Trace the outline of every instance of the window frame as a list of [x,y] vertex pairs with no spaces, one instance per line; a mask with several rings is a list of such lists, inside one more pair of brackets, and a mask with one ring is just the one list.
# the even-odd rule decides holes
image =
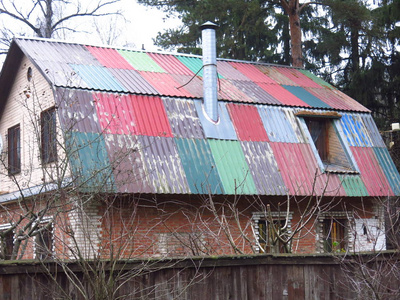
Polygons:
[[[34,251],[35,255],[35,258],[41,260],[51,259],[53,257],[54,245],[54,224],[50,221],[52,220],[44,220],[38,225],[37,229],[39,232],[34,236],[35,242],[35,247]],[[48,234],[46,241],[44,238],[43,238],[43,234]],[[47,227],[44,229],[42,228]],[[47,246],[46,244],[47,241]]]
[[55,106],[45,110],[41,112],[40,119],[40,129],[41,127],[40,136],[40,155],[42,163],[45,164],[57,161],[57,131],[56,110]]
[[17,174],[21,172],[21,128],[20,124],[18,124],[8,128],[7,132],[8,162],[8,174],[11,175]]

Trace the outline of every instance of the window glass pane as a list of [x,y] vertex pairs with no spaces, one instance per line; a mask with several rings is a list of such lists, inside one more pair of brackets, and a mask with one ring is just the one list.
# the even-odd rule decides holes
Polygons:
[[57,158],[57,154],[56,131],[56,117],[55,108],[51,108],[41,113],[41,157],[43,163],[47,163],[55,161]]
[[21,170],[21,159],[20,138],[20,126],[18,125],[8,129],[8,170],[9,174],[15,174],[20,172]]

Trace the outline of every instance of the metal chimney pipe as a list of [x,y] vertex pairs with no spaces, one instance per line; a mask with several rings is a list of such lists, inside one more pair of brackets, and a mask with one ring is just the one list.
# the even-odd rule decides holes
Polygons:
[[216,48],[215,30],[219,26],[209,21],[201,25],[202,34],[203,68],[203,99],[204,109],[206,116],[210,118],[213,122],[217,122],[219,117],[218,111],[217,76]]

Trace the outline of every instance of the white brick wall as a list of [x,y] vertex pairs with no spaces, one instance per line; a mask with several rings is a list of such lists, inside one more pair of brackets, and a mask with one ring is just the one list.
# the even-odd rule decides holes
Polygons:
[[354,222],[354,227],[352,233],[354,237],[354,251],[358,252],[363,251],[375,251],[386,250],[386,246],[385,229],[384,224],[378,219],[356,219]]

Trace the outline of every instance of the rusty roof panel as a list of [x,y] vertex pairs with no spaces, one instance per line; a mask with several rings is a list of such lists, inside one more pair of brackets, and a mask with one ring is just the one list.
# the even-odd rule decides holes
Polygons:
[[179,86],[178,85],[178,90],[183,89],[187,91],[189,93],[195,98],[203,98],[203,87],[202,78],[195,76],[194,78],[193,75],[189,75],[171,74],[172,78],[176,81]]
[[235,195],[242,194],[253,195],[257,194],[257,190],[240,144],[238,141],[218,140],[211,139],[208,140],[215,163],[224,188],[225,194],[230,194]]
[[367,129],[364,125],[360,116],[356,114],[350,114],[346,113],[342,114],[342,118],[340,120],[341,124],[349,145],[357,147],[371,147],[372,143]]
[[145,94],[152,95],[157,95],[158,93],[156,89],[140,75],[137,71],[133,70],[121,69],[108,69],[113,76],[120,82],[123,87],[131,93]]
[[266,91],[254,82],[249,81],[231,80],[230,82],[233,84],[246,95],[253,99],[253,101],[251,102],[266,104],[281,104],[281,102],[271,95]]
[[269,94],[276,99],[282,104],[290,106],[310,107],[310,105],[306,103],[297,97],[286,89],[280,85],[274,84],[260,83],[256,83],[261,87]]
[[295,86],[298,86],[298,84],[294,82],[280,72],[279,72],[277,68],[273,66],[258,64],[260,65],[256,65],[256,66],[260,71],[273,80],[273,82],[269,82],[272,84],[289,85]]
[[170,74],[174,74],[185,75],[194,76],[193,72],[174,56],[172,55],[161,54],[153,53],[149,53],[149,56],[164,70],[168,73]]
[[359,103],[355,100],[348,96],[342,92],[336,89],[335,89],[331,91],[339,98],[348,106],[352,108],[351,110],[356,111],[365,112],[369,112],[371,111]]
[[292,110],[287,108],[281,107],[271,107],[258,105],[258,110],[269,138],[271,142],[294,143],[305,143],[306,141],[302,133],[298,124],[297,118],[294,114]]
[[108,69],[102,66],[78,65],[72,65],[71,63],[70,67],[71,66],[79,76],[83,78],[84,82],[88,85],[89,89],[118,92],[127,92],[127,89],[120,84],[117,79],[112,76]]
[[204,194],[211,195],[224,193],[222,183],[217,171],[216,165],[212,156],[210,148],[206,140],[192,139],[175,139],[175,140],[182,163],[191,192],[195,194]]
[[336,96],[336,95],[331,89],[325,88],[305,88],[306,90],[333,108],[343,110],[352,110],[351,106],[350,106],[340,98]]
[[86,47],[91,54],[104,66],[108,68],[133,70],[133,68],[120,54],[117,50],[109,48],[98,47],[90,46],[86,46]]
[[204,139],[204,133],[199,119],[197,115],[196,109],[193,100],[177,99],[167,98],[163,98],[164,105],[168,116],[168,119],[171,125],[173,136],[179,138]]
[[300,86],[305,88],[306,87],[322,88],[322,87],[307,76],[300,72],[298,69],[285,67],[274,67],[278,70],[277,71],[281,73]]
[[147,72],[139,71],[140,75],[156,89],[160,95],[176,97],[194,97],[184,88],[178,88],[182,85],[177,82],[174,79],[171,75],[166,73]]
[[268,83],[277,83],[266,75],[262,72],[252,64],[247,63],[231,62],[229,63],[236,69],[242,73],[251,80],[257,83],[257,82]]
[[230,80],[223,79],[219,79],[218,82],[218,99],[229,100],[230,100],[238,102],[244,102],[251,103],[255,101],[248,95],[239,88],[234,85]]
[[219,102],[218,106],[219,112],[219,119],[217,123],[211,121],[208,117],[204,115],[203,105],[201,100],[194,100],[195,105],[197,113],[202,125],[205,134],[207,138],[223,139],[230,140],[237,140],[237,138],[235,130],[226,107],[226,103]]
[[174,139],[170,138],[147,136],[138,136],[138,139],[141,145],[141,149],[143,153],[143,158],[146,170],[146,174],[149,183],[152,188],[152,192],[164,194],[174,194],[189,193],[191,192],[188,184],[186,178]]
[[243,141],[241,144],[246,160],[249,166],[249,170],[259,194],[266,195],[287,195],[288,191],[286,188],[272,150],[268,143]]
[[382,148],[374,147],[373,149],[379,163],[393,191],[396,196],[400,196],[400,186],[399,184],[400,180],[400,176],[398,171],[392,160],[390,155],[386,147],[380,147]]
[[300,99],[312,107],[317,108],[331,108],[331,107],[320,99],[315,96],[307,91],[302,87],[292,86],[282,86],[286,89]]
[[137,140],[137,136],[127,135],[105,134],[105,141],[112,168],[116,191],[120,193],[148,193],[152,192],[151,188],[148,182],[148,177],[145,170],[141,153],[143,151],[140,144]]
[[217,61],[217,72],[223,76],[223,78],[230,80],[234,80],[251,81],[251,80],[238,70],[232,66],[233,65],[226,61]]
[[233,123],[235,127],[238,138],[242,141],[268,141],[268,137],[259,114],[256,106],[252,105],[232,104],[226,104],[231,117]]
[[350,147],[353,155],[355,158],[361,174],[362,179],[370,196],[393,196],[394,194],[388,182],[376,157],[373,149],[368,147]]
[[386,146],[378,129],[375,123],[371,114],[361,114],[360,116],[367,131],[371,139],[372,145],[375,147],[386,147]]
[[91,93],[87,91],[57,88],[55,94],[55,98],[58,109],[58,113],[63,132],[77,131],[81,132],[100,133],[102,132],[97,115],[95,104]]

